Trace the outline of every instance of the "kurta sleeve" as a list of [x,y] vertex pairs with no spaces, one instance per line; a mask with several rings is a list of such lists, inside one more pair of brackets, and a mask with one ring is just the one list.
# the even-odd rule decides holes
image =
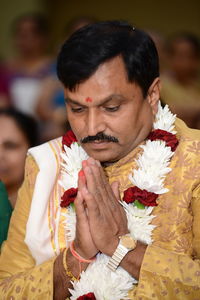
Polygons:
[[26,229],[26,225],[29,213],[35,180],[38,169],[36,164],[32,157],[28,156],[26,163],[24,183],[19,191],[18,198],[11,220],[8,235],[8,239],[3,243],[0,259],[0,299],[25,300],[25,299],[30,300],[35,299],[40,300],[53,299],[53,266],[55,258],[52,259],[40,265],[36,266],[33,258],[29,250],[24,241]]
[[136,295],[133,299],[141,300],[152,299],[180,300],[184,299],[191,300],[196,300],[200,299],[200,222],[200,186],[195,189],[193,194],[192,205],[193,217],[194,215],[193,224],[193,241],[194,257],[173,252],[152,245],[148,246],[145,254],[140,273],[139,283],[137,289]]

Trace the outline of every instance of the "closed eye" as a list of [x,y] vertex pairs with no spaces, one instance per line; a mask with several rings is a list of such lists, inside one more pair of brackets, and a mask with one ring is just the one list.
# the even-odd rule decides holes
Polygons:
[[110,107],[105,107],[105,110],[109,112],[114,112],[119,110],[120,106],[120,105],[116,106]]
[[71,111],[74,113],[79,113],[84,111],[84,108],[83,107],[73,108],[71,106]]

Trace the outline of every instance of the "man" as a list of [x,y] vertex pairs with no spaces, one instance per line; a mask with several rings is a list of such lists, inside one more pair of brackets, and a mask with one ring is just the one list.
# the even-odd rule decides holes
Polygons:
[[[70,124],[75,136],[68,134],[63,138],[63,146],[60,138],[30,150],[27,162],[25,181],[19,193],[18,203],[11,221],[8,240],[4,245],[0,261],[1,269],[1,294],[3,299],[95,299],[123,299],[129,295],[130,299],[200,299],[200,271],[199,266],[200,244],[199,221],[200,217],[199,160],[200,145],[199,132],[187,128],[181,120],[176,120],[166,107],[163,111],[159,104],[160,87],[157,52],[153,43],[149,36],[125,23],[115,21],[90,25],[74,33],[69,40],[64,43],[58,58],[58,75],[63,84],[67,105],[67,113]],[[75,211],[71,202],[75,197]]]

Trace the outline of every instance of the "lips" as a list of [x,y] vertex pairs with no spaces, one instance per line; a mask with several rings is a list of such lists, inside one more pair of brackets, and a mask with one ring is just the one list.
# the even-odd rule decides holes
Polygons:
[[107,141],[97,140],[90,143],[94,143],[97,144],[106,143],[110,143],[110,141]]
[[89,147],[97,149],[100,149],[107,148],[108,144],[112,143],[109,141],[105,141],[98,140],[94,141],[88,142]]

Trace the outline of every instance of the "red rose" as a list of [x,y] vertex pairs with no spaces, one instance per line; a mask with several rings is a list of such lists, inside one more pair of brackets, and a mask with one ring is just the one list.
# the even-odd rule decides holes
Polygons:
[[86,294],[77,298],[77,300],[96,300],[96,298],[94,294],[95,293],[90,293]]
[[72,130],[68,130],[70,131],[67,131],[65,135],[63,136],[62,141],[62,145],[67,145],[65,146],[70,147],[73,142],[77,142],[76,136],[74,134]]
[[176,139],[176,135],[173,134],[164,130],[158,129],[156,129],[149,134],[148,139],[150,139],[152,141],[156,140],[160,140],[165,141],[167,146],[170,147],[171,147],[171,151],[175,151],[179,143],[177,137]]
[[129,203],[133,203],[135,200],[139,200],[138,201],[146,206],[157,206],[156,200],[158,197],[158,195],[154,193],[146,191],[147,190],[142,190],[139,188],[135,186],[136,187],[131,187],[127,189],[124,193],[123,201],[124,201],[129,204]]
[[68,189],[68,190],[64,192],[63,196],[61,198],[62,200],[60,204],[61,207],[66,207],[70,205],[72,203],[73,203],[77,195],[78,189],[76,188],[72,188]]

